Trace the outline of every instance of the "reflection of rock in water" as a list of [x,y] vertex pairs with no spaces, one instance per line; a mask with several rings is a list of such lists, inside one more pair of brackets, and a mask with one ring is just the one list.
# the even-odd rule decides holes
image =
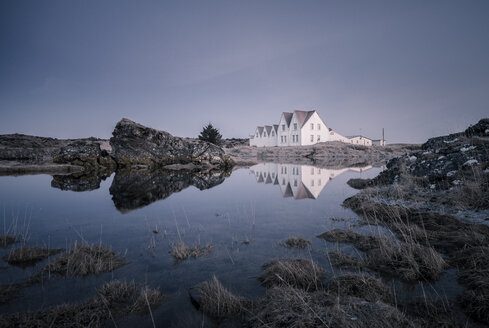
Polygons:
[[88,174],[72,174],[70,175],[54,175],[51,182],[51,186],[58,189],[78,192],[94,190],[100,188],[100,183],[107,178],[110,174],[106,175]]
[[222,183],[229,173],[220,171],[217,173],[201,172],[194,174],[189,173],[156,171],[152,172],[144,171],[129,171],[131,172],[116,173],[111,186],[109,190],[116,208],[123,213],[135,209],[146,206],[158,200],[164,199],[168,197],[172,194],[180,191],[192,185],[202,190],[211,188]]

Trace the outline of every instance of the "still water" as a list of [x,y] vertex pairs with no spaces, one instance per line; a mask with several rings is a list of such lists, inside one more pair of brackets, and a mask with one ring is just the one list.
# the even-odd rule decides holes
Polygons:
[[[0,313],[34,310],[66,302],[78,302],[92,298],[96,289],[109,280],[118,279],[159,287],[165,296],[165,301],[152,313],[157,326],[172,327],[187,327],[213,324],[192,306],[188,294],[190,288],[216,275],[223,285],[238,295],[254,298],[264,295],[265,291],[256,278],[261,272],[261,265],[275,258],[296,257],[312,258],[331,275],[337,272],[329,263],[325,254],[329,250],[338,248],[351,254],[354,250],[350,245],[332,244],[314,237],[325,231],[336,228],[346,229],[357,224],[359,219],[353,212],[341,206],[342,201],[358,192],[345,184],[350,178],[371,178],[380,172],[380,168],[365,167],[330,169],[301,165],[263,163],[250,168],[236,170],[227,178],[217,177],[211,181],[146,174],[114,175],[88,188],[64,185],[63,189],[79,190],[94,189],[89,191],[80,192],[61,190],[59,181],[67,178],[44,175],[0,177],[0,196],[3,226],[7,226],[15,219],[19,227],[28,227],[28,245],[55,248],[68,248],[78,241],[103,244],[124,255],[129,263],[113,272],[84,278],[67,278],[51,280],[22,290],[22,297],[0,307]],[[176,263],[169,252],[172,244],[176,244],[181,239],[188,245],[212,243],[212,252],[205,256]],[[1,262],[0,277],[2,284],[21,281],[39,270],[47,261],[23,270]],[[298,250],[281,247],[279,242],[296,235],[312,241],[310,249]],[[118,326],[152,326],[151,317],[134,315],[118,320]],[[354,229],[366,233],[380,233],[378,228],[363,226]],[[419,292],[419,287],[404,287],[401,294],[410,295]],[[452,284],[453,274],[441,278],[441,284]],[[8,253],[9,249],[0,249],[1,257]]]

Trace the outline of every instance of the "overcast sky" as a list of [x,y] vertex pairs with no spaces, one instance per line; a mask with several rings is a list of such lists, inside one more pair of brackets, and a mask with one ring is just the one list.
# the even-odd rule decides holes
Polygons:
[[220,129],[224,137],[245,137],[253,133],[256,125],[277,124],[282,111],[317,109],[328,126],[345,135],[361,134],[378,139],[384,126],[387,142],[422,142],[430,137],[459,131],[489,115],[489,0],[354,1],[266,1],[185,1],[59,0],[1,0],[0,5],[0,134],[20,133],[67,138],[94,136],[109,138],[117,121],[123,117],[181,136],[196,136],[204,124],[211,122]]

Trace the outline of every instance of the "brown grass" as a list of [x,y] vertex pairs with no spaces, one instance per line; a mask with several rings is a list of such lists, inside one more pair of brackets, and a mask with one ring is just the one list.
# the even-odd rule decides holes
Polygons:
[[3,258],[8,264],[24,267],[35,265],[36,263],[49,257],[56,254],[61,253],[65,249],[52,249],[36,247],[29,247],[21,246],[23,247],[13,249],[9,254],[4,256]]
[[[384,237],[368,236],[362,235],[351,230],[345,230],[335,229],[326,232],[318,236],[332,242],[338,242],[351,243],[358,249],[366,252],[367,257],[365,261],[365,265],[374,270],[384,272],[407,281],[426,280],[436,280],[443,272],[447,265],[439,253],[432,248],[420,244],[404,235],[405,242],[390,240]],[[349,259],[343,256],[338,259]]]
[[91,274],[98,274],[106,272],[110,272],[128,263],[123,258],[104,246],[100,245],[90,245],[86,243],[79,244],[76,241],[73,248],[67,252],[60,255],[52,262],[48,264],[42,269],[40,274],[46,274],[44,273],[72,276],[85,276]]
[[310,241],[300,237],[292,237],[287,239],[283,242],[280,242],[279,245],[291,248],[304,248],[310,245],[311,243]]
[[86,302],[77,304],[64,304],[32,312],[8,314],[0,316],[0,327],[60,327],[64,328],[83,327],[106,327],[108,319],[136,312],[140,312],[140,302],[138,296],[143,293],[153,296],[147,298],[146,307],[159,305],[163,299],[159,291],[145,287],[141,288],[133,283],[129,283],[117,281],[111,281],[100,288],[94,298]]
[[425,328],[439,327],[442,328],[460,328],[465,327],[458,323],[455,314],[452,309],[453,305],[442,299],[434,299],[422,298],[424,299],[419,299],[408,305],[410,314],[414,317],[416,322],[420,327]]
[[472,318],[485,324],[489,324],[489,291],[488,287],[483,289],[468,289],[459,297],[459,301],[461,305],[465,312]]
[[234,295],[223,286],[215,276],[211,279],[213,280],[201,283],[195,287],[199,293],[199,300],[198,302],[200,310],[207,315],[212,318],[221,320],[238,316],[242,311],[248,307],[249,303],[246,299]]
[[208,244],[204,247],[200,247],[198,244],[192,247],[187,246],[185,243],[180,241],[179,243],[172,247],[170,252],[175,259],[175,260],[180,261],[186,260],[187,258],[192,257],[197,258],[206,255],[211,252],[212,248],[212,244]]
[[322,238],[330,242],[347,243],[351,243],[358,249],[362,251],[368,251],[374,249],[379,248],[382,243],[388,243],[389,241],[387,238],[374,236],[364,235],[358,233],[352,230],[333,229],[323,233],[317,236],[318,238]]
[[358,257],[352,256],[347,255],[338,250],[328,252],[327,256],[333,265],[339,268],[344,269],[358,269],[365,266],[365,263],[363,259]]
[[0,236],[0,247],[5,247],[9,246],[9,245],[17,242],[17,238],[13,236],[7,235],[4,235]]
[[307,290],[318,290],[322,284],[322,280],[324,277],[324,272],[314,261],[306,259],[278,259],[267,263],[263,266],[264,272],[258,278],[265,287],[269,288],[273,286],[290,286]]
[[343,275],[337,276],[330,280],[325,287],[326,292],[332,295],[336,295],[339,297],[351,296],[363,299],[369,302],[381,301],[388,304],[395,304],[394,294],[391,288],[378,279],[366,274],[347,274]]
[[368,327],[379,328],[415,327],[414,323],[396,308],[381,302],[367,302],[361,299],[352,297],[343,297],[339,298],[321,291],[308,292],[290,287],[275,287],[268,290],[266,296],[257,303],[253,315],[249,317],[249,326],[261,328],[291,327],[296,328],[312,327],[353,328]]

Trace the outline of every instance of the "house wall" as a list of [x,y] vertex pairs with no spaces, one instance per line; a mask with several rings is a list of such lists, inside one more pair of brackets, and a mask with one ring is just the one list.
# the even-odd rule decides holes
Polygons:
[[[289,145],[290,133],[289,128],[285,119],[284,115],[282,114],[279,124],[278,131],[277,145],[280,146],[287,146]],[[284,131],[283,126],[285,126],[285,130]]]
[[350,143],[352,144],[359,145],[372,146],[372,140],[365,137],[359,136],[351,138],[350,139]]
[[[316,111],[309,119],[301,129],[300,144],[303,145],[311,145],[315,144],[319,142],[329,141],[329,131],[327,127],[317,113]],[[311,136],[313,137],[311,142]],[[312,123],[312,128],[310,127]],[[319,135],[319,140],[317,139]]]

